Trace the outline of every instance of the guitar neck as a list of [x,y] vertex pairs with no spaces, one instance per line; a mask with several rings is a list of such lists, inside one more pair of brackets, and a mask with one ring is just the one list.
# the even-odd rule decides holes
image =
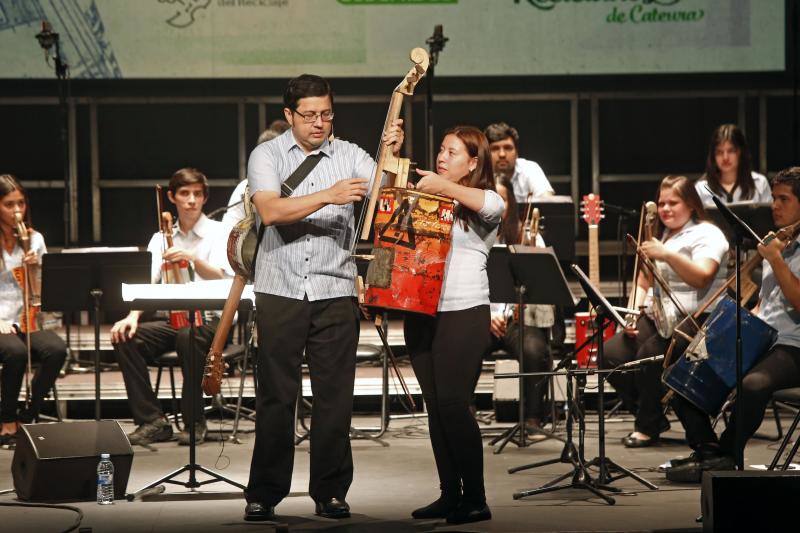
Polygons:
[[599,248],[598,225],[594,224],[590,224],[588,227],[589,245],[589,278],[591,282],[595,287],[599,288],[600,279],[599,258]]

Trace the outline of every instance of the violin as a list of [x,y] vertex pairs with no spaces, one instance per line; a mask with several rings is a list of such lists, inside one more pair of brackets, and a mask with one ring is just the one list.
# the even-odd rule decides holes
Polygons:
[[[20,326],[21,332],[26,333],[34,332],[39,330],[39,313],[41,306],[41,279],[38,265],[29,265],[23,261],[21,266],[13,269],[13,274],[17,282],[23,289],[23,314]],[[26,255],[31,249],[30,229],[26,225],[21,211],[14,211],[15,231],[19,246]]]
[[[185,260],[173,261],[163,260],[161,268],[161,279],[164,284],[182,284],[191,282],[189,262]],[[163,239],[163,252],[174,246],[173,233],[173,219],[171,213],[167,211],[161,211],[161,187],[156,185],[157,195],[157,205],[159,214],[159,226]],[[169,315],[169,321],[171,326],[177,330],[191,326],[188,311],[180,311],[170,310]],[[204,325],[201,311],[195,311],[194,325],[198,327]]]

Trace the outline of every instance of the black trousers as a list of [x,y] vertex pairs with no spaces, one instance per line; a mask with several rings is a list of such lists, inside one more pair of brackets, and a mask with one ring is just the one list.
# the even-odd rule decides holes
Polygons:
[[430,437],[442,491],[451,495],[463,493],[463,499],[478,504],[485,502],[482,441],[477,423],[470,409],[471,398],[480,374],[482,359],[491,342],[489,305],[482,305],[470,309],[440,313],[435,317],[411,314],[406,315],[404,326],[405,341],[416,377],[421,387],[428,414]]
[[317,502],[335,497],[344,500],[353,478],[353,464],[349,435],[352,413],[352,400],[360,322],[356,301],[352,296],[315,301],[299,300],[256,292],[258,340],[258,385],[256,397],[256,434],[249,481],[245,494],[247,501],[275,505],[289,494],[294,460],[294,409],[301,381],[301,366],[304,350],[309,367],[313,399],[310,439],[311,460],[309,494]]
[[723,453],[735,455],[735,442],[737,413],[741,411],[744,441],[752,437],[762,422],[766,407],[774,392],[781,389],[800,386],[800,348],[784,345],[776,345],[744,376],[742,383],[742,397],[735,402],[734,412],[727,427],[718,440],[713,430],[709,416],[681,396],[675,395],[671,403],[686,432],[686,439],[690,446],[696,450],[708,445],[718,444]]
[[31,422],[38,416],[43,401],[55,382],[67,355],[65,342],[53,331],[40,331],[30,334],[32,362],[39,364],[31,383],[31,401],[28,411],[17,414],[18,400],[27,364],[27,350],[25,334],[0,334],[0,362],[2,366],[0,373],[0,422],[13,422],[19,420],[23,422]]
[[[153,364],[155,359],[167,351],[176,350],[182,367],[183,381],[181,396],[181,409],[184,420],[188,420],[188,413],[192,400],[194,404],[195,421],[203,420],[203,394],[201,385],[206,356],[218,325],[218,319],[215,320],[195,329],[195,345],[191,345],[190,328],[174,329],[167,321],[144,323],[140,324],[132,340],[114,345],[115,356],[122,372],[134,421],[137,425],[152,422],[164,416],[160,403],[151,385],[148,364]],[[188,379],[190,356],[196,360],[194,382]]]
[[[531,326],[525,326],[522,364],[523,372],[540,372],[547,371],[550,360],[550,348],[547,329]],[[543,418],[546,414],[545,395],[547,391],[547,379],[544,375],[524,378],[525,396],[525,410],[526,418]],[[502,340],[492,336],[493,349],[500,348],[507,351],[513,359],[519,360],[519,336],[520,328],[518,322],[512,322],[508,327]]]
[[[638,371],[632,372],[611,374],[608,379],[619,395],[626,409],[635,414],[635,430],[654,438],[669,427],[661,401],[666,391],[661,381],[663,365],[659,363],[644,364]],[[605,343],[603,368],[613,368],[624,363],[665,353],[669,345],[669,339],[665,339],[659,335],[652,320],[645,315],[641,315],[637,322],[638,335],[633,339],[620,331]]]

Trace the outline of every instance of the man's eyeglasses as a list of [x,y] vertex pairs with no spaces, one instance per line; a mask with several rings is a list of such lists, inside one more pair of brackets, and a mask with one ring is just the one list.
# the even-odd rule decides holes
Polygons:
[[324,111],[320,113],[311,112],[303,113],[294,110],[292,111],[302,117],[304,122],[309,124],[315,123],[318,117],[324,122],[329,122],[333,120],[334,116],[334,111]]

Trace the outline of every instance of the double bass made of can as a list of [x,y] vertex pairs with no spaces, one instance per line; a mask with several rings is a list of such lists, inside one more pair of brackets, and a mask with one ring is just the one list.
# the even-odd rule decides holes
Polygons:
[[451,246],[451,232],[454,219],[454,201],[450,198],[419,192],[408,188],[390,187],[381,189],[374,225],[375,231],[373,253],[374,257],[368,268],[366,281],[367,287],[364,304],[370,306],[436,315],[444,277],[446,260]]

